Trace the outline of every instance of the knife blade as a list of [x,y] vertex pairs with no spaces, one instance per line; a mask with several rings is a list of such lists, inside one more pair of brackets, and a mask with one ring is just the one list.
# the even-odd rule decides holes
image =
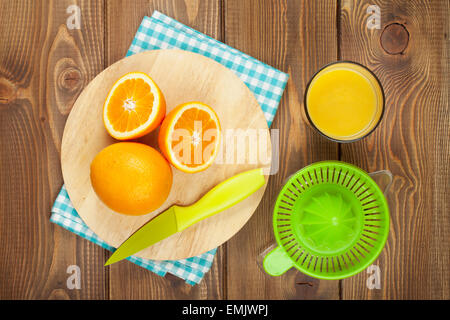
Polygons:
[[110,265],[128,257],[170,236],[187,228],[196,223],[228,208],[248,197],[264,185],[265,181],[262,168],[258,168],[240,173],[220,183],[213,188],[194,204],[185,207],[174,205],[145,224],[126,240],[111,256],[105,264],[105,266]]

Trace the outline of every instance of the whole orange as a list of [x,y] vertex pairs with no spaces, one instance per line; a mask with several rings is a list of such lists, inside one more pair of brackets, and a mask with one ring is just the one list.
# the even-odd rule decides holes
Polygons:
[[169,164],[161,154],[150,146],[144,144],[133,142],[121,142],[110,145],[98,153],[92,162],[90,168],[90,177],[93,188],[100,199],[110,208],[119,213],[130,215],[142,215],[153,211],[157,209],[162,205],[169,195],[172,184],[172,172]]

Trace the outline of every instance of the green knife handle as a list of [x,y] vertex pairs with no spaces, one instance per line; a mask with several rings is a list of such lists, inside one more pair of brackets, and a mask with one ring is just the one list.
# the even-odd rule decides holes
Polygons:
[[230,207],[249,196],[265,184],[265,180],[262,167],[241,173],[230,178],[220,183],[208,192],[199,200],[191,206],[183,207],[176,206],[175,212],[178,226],[178,231],[181,231],[198,222]]

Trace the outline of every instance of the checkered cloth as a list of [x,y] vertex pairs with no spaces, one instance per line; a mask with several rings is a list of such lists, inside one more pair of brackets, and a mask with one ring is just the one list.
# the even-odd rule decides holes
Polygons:
[[[274,117],[285,86],[289,76],[241,52],[184,25],[155,10],[151,18],[147,17],[144,18],[130,47],[127,56],[143,51],[156,49],[177,48],[201,54],[218,62],[235,72],[254,94],[262,109],[269,126],[270,126]],[[167,272],[182,278],[189,284],[194,285],[200,282],[206,272],[210,270],[217,248],[198,256],[174,261],[155,261],[132,256],[126,259],[161,276],[165,276]],[[116,250],[109,245],[90,230],[80,217],[72,205],[64,185],[53,206],[50,221],[88,240],[93,242],[110,251]]]

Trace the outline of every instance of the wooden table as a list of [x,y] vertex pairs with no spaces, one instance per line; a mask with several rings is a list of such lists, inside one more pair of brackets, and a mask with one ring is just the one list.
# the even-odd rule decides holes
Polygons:
[[[0,298],[7,299],[417,299],[450,299],[449,196],[449,123],[449,63],[449,0],[419,1],[344,0],[332,1],[257,0],[87,1],[64,0],[52,1],[0,0],[0,270]],[[102,265],[111,253],[49,222],[51,206],[63,182],[60,165],[61,138],[68,113],[83,87],[102,70],[124,56],[143,17],[151,14],[155,9],[281,70],[290,73],[290,78],[272,127],[280,130],[281,152],[279,173],[271,177],[262,202],[253,217],[241,231],[219,249],[211,270],[199,285],[192,287],[173,276],[160,277],[131,263],[123,262],[106,268]],[[368,171],[388,169],[395,175],[388,199],[391,211],[391,230],[387,245],[376,262],[381,271],[381,289],[368,289],[366,272],[342,281],[318,281],[293,270],[280,277],[267,277],[258,267],[257,259],[262,250],[274,240],[271,224],[271,208],[286,177],[308,164],[326,159],[338,159],[355,164]],[[335,60],[352,60],[368,66],[380,78],[386,93],[386,112],[382,123],[370,137],[356,143],[339,144],[328,141],[307,127],[300,115],[306,82],[320,66]],[[69,290],[66,285],[68,265],[79,265],[81,272],[81,289]],[[81,29],[69,29],[65,23],[71,14],[65,11],[73,3],[81,8]],[[379,11],[368,12],[369,5],[377,5],[380,13],[380,28],[369,29],[367,22]]]

